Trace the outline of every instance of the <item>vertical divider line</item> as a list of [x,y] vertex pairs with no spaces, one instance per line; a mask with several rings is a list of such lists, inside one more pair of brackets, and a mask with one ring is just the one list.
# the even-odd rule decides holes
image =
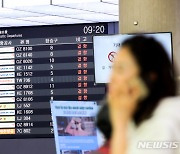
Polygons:
[[4,0],[2,0],[2,3],[1,7],[4,8]]

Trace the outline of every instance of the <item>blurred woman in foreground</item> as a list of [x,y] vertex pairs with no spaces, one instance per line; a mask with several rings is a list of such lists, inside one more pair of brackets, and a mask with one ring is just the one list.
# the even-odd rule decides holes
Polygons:
[[147,38],[142,36],[139,36],[126,40],[123,44],[114,61],[110,82],[108,86],[107,103],[103,106],[98,115],[98,119],[97,124],[99,128],[104,134],[107,139],[106,145],[99,149],[98,153],[103,154],[180,154],[180,130],[180,97],[174,97],[176,94],[176,86],[173,73],[174,73],[171,63],[164,49],[157,41],[152,38]]

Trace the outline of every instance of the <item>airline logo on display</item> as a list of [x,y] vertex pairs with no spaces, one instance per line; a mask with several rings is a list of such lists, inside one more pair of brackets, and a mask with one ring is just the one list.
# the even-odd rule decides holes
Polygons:
[[0,91],[0,97],[9,96],[15,96],[15,91]]
[[6,72],[7,71],[15,71],[15,66],[0,66],[0,71]]
[[8,79],[0,79],[0,84],[15,84],[15,78],[10,78]]
[[0,60],[0,65],[14,65],[15,64],[15,60]]
[[0,123],[0,128],[15,128],[15,123]]
[[4,59],[15,58],[15,54],[13,53],[8,53],[6,54],[0,54],[0,59]]
[[14,47],[2,47],[4,48],[0,48],[0,53],[3,52],[1,53],[8,52],[14,52],[14,50],[15,52]]
[[0,110],[0,115],[15,115],[15,110]]
[[15,121],[15,116],[4,116],[0,117],[0,122],[6,122]]
[[15,85],[1,85],[0,83],[0,90],[15,90]]
[[7,73],[0,73],[0,78],[10,78],[15,77],[15,73],[13,72],[9,72]]
[[0,109],[15,109],[15,104],[0,104]]
[[15,129],[0,129],[0,134],[15,134]]
[[11,102],[15,102],[15,97],[3,97],[1,98],[0,96],[0,102],[4,103],[8,102],[7,103]]

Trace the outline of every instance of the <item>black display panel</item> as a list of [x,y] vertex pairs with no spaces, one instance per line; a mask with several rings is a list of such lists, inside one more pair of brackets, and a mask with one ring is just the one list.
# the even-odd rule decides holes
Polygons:
[[94,85],[94,65],[92,37],[93,35],[113,33],[114,25],[116,23],[93,23],[91,24],[63,25],[43,26],[21,27],[16,27],[0,28],[0,138],[27,138],[50,137],[54,137],[50,109],[50,100],[62,100],[97,101],[102,99],[105,93],[105,85]]

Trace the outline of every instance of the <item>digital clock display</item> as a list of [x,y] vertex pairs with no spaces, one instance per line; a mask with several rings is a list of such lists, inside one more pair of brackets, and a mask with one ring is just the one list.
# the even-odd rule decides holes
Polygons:
[[84,34],[104,34],[105,30],[105,26],[103,25],[90,26],[92,25],[88,26],[85,26],[83,29]]

